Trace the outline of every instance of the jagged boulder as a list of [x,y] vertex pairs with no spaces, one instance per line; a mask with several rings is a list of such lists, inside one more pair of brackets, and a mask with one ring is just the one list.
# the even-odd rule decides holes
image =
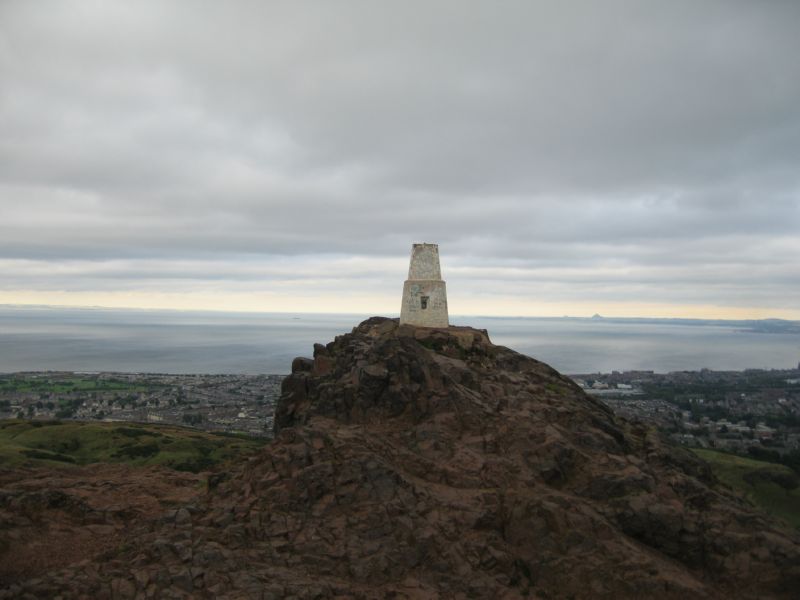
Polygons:
[[[413,572],[416,584],[433,593],[458,590],[467,596],[539,594],[546,597],[656,597],[789,596],[800,582],[798,537],[779,529],[715,484],[708,466],[688,451],[669,445],[656,432],[615,418],[609,409],[543,363],[490,343],[486,332],[467,328],[430,329],[398,325],[394,320],[373,318],[325,346],[315,346],[313,367],[297,370],[287,378],[275,421],[276,436],[310,449],[307,459],[321,468],[315,446],[337,448],[335,456],[320,461],[327,465],[348,465],[351,481],[380,482],[378,500],[404,519],[386,527],[382,547],[412,557],[420,542],[408,533],[427,531],[424,563],[406,563],[400,573]],[[376,474],[346,459],[357,438],[363,452],[381,470]],[[392,579],[364,575],[363,584],[386,587]],[[340,486],[333,475],[327,482],[308,486],[316,490]],[[346,512],[370,498],[365,490],[361,499],[347,505]],[[415,502],[403,503],[404,490],[411,490]],[[305,438],[313,432],[324,437],[324,443]],[[398,558],[386,558],[393,565],[403,564]],[[347,529],[351,540],[357,529]]]

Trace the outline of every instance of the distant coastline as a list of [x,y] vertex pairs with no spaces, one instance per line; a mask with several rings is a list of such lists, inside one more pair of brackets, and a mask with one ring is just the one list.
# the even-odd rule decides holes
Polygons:
[[[506,320],[584,321],[612,323],[693,325],[710,326],[736,326],[748,331],[760,331],[770,333],[800,333],[800,320],[776,318],[752,319],[716,319],[673,317],[608,317],[597,314],[590,316],[574,316],[570,315],[554,316],[520,315],[456,314],[451,314],[452,319],[462,322],[467,319]],[[355,313],[304,312],[278,311],[231,311],[227,310],[124,307],[31,304],[0,304],[0,310],[8,309],[21,310],[64,310],[153,314],[164,313],[192,315],[193,314],[255,316],[291,316],[296,319],[305,316],[312,318],[323,317],[364,319],[379,314]],[[399,318],[399,312],[386,312],[380,314],[392,318]]]
[[[311,355],[313,343],[327,343],[372,315],[305,313],[264,313],[95,308],[0,305],[0,372],[39,371],[88,371],[244,374],[287,374],[293,357]],[[744,321],[684,319],[635,318],[460,316],[451,316],[451,324],[487,329],[493,341],[544,361],[563,373],[609,372],[613,370],[650,370],[662,372],[708,368],[718,370],[741,370],[749,368],[794,368],[800,360],[800,322],[775,319]]]
[[[596,315],[591,317],[571,316],[552,317],[520,316],[511,317],[505,316],[498,316],[480,315],[475,318],[503,320],[513,319],[524,320],[543,320],[586,321],[611,323],[683,325],[738,327],[745,331],[769,333],[785,333],[800,334],[800,321],[774,318],[747,320],[705,319],[695,318],[655,317],[604,317]],[[461,319],[470,317],[457,315],[455,318]]]

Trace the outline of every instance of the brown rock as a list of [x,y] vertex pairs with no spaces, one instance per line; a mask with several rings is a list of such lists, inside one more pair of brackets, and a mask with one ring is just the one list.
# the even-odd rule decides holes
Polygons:
[[121,578],[117,578],[111,581],[111,594],[112,600],[126,600],[133,599],[136,594],[136,588],[133,582]]
[[[228,469],[229,477],[216,480],[203,499],[187,498],[169,521],[161,508],[139,524],[109,556],[89,555],[89,563],[67,567],[60,576],[39,568],[36,589],[60,589],[66,599],[128,593],[125,583],[136,581],[147,597],[402,598],[791,598],[800,585],[800,538],[754,511],[717,484],[703,461],[661,439],[654,431],[616,419],[609,409],[543,363],[490,343],[486,333],[468,328],[426,329],[399,325],[392,319],[372,318],[327,345],[314,347],[315,359],[296,359],[275,412],[275,441],[256,457]],[[64,495],[37,495],[37,509],[76,516],[95,504],[91,494],[81,495],[82,505],[67,488]],[[21,501],[11,513],[35,521],[39,512],[24,513]]]

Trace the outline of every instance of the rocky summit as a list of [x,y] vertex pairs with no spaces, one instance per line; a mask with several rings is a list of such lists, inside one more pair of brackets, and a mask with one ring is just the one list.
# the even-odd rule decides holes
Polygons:
[[800,536],[757,512],[714,480],[705,462],[665,441],[652,429],[616,418],[611,411],[547,365],[490,342],[487,332],[463,327],[419,328],[376,316],[324,346],[315,345],[313,359],[297,358],[285,383],[275,417],[275,440],[255,457],[209,477],[206,491],[154,517],[135,520],[126,532],[115,529],[115,547],[78,562],[8,581],[0,597],[127,598],[784,598],[795,597],[800,585]]

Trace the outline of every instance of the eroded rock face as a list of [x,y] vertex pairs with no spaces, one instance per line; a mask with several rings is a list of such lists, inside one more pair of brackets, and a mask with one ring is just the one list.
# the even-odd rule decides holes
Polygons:
[[36,585],[68,580],[63,597],[122,597],[321,598],[342,597],[373,598],[788,598],[800,588],[800,540],[717,487],[705,463],[684,450],[665,444],[655,432],[614,418],[609,409],[543,363],[491,344],[485,332],[468,328],[428,329],[400,326],[395,320],[372,318],[326,346],[315,345],[313,360],[296,360],[277,409],[275,442],[235,470],[215,476],[203,501],[142,527],[114,559],[69,568],[40,578]]
[[[131,532],[161,517],[175,506],[191,505],[195,500],[202,500],[204,485],[203,476],[159,467],[133,467],[116,464],[102,464],[83,467],[0,469],[0,589],[12,594],[21,590],[18,584],[71,564],[117,554],[118,548],[128,542]],[[37,588],[37,597],[52,597],[57,595],[64,582],[50,581]]]

